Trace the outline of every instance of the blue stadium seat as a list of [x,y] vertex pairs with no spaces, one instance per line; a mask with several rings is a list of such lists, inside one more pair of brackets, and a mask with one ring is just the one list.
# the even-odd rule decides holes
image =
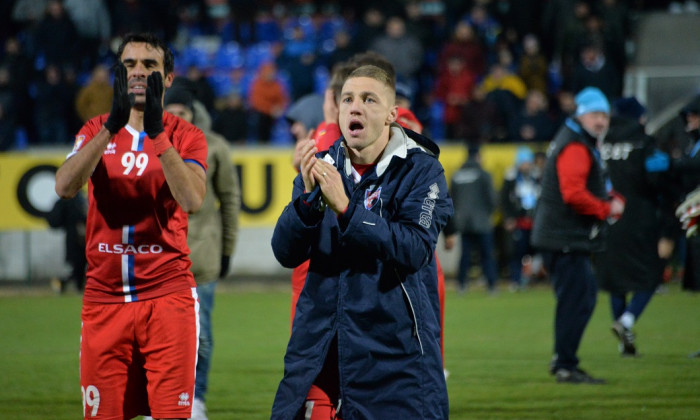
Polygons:
[[227,72],[223,71],[216,71],[206,79],[211,86],[215,93],[216,97],[222,97],[228,95],[233,89],[233,83],[230,78]]
[[431,135],[434,140],[441,140],[445,139],[444,112],[445,105],[443,102],[435,100],[430,107],[430,131]]
[[270,145],[277,146],[283,146],[288,147],[294,143],[293,137],[290,131],[290,127],[288,123],[285,118],[281,117],[276,120],[272,129],[271,134],[271,138]]
[[217,51],[215,59],[216,67],[221,70],[230,70],[236,68],[243,67],[245,64],[245,57],[240,45],[236,42],[229,42],[224,45]]
[[287,20],[283,27],[283,35],[286,40],[292,39],[292,34],[293,30],[297,28],[301,28],[305,39],[310,40],[315,40],[316,36],[316,29],[311,19],[308,15],[304,15],[297,18],[292,18]]
[[322,41],[333,39],[338,31],[346,29],[346,25],[344,21],[341,17],[335,16],[327,19],[321,24],[319,31],[319,39]]
[[194,66],[203,70],[207,70],[212,66],[212,61],[209,53],[205,49],[191,45],[184,48],[178,60],[181,66],[185,68]]
[[314,91],[323,96],[328,85],[330,78],[330,74],[327,68],[321,65],[316,67],[314,71]]
[[282,36],[280,28],[275,20],[271,19],[261,19],[255,23],[256,33],[256,42],[276,42],[280,40]]
[[291,78],[288,72],[284,70],[278,70],[277,75],[277,79],[282,85],[288,97],[291,98],[293,94]]
[[254,71],[257,70],[260,65],[266,62],[274,61],[274,53],[273,55],[271,44],[267,42],[260,42],[253,45],[246,50],[245,55],[245,61],[246,67]]

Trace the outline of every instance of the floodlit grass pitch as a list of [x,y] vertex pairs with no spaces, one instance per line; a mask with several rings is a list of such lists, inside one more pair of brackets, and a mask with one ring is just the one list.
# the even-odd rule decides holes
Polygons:
[[[492,297],[479,290],[460,295],[448,290],[446,309],[446,367],[450,373],[448,381],[451,419],[691,419],[700,417],[700,359],[690,359],[687,355],[700,349],[700,296],[682,292],[673,284],[668,294],[655,295],[636,329],[641,357],[634,359],[620,358],[612,333],[607,295],[600,294],[596,311],[584,337],[580,351],[583,368],[609,381],[605,386],[557,384],[546,371],[551,354],[554,298],[550,289],[544,286],[522,293],[503,292]],[[0,297],[0,419],[81,419],[81,399],[78,375],[80,296],[59,297],[46,293]],[[211,419],[268,419],[276,387],[282,376],[284,353],[289,332],[289,295],[287,283],[266,290],[237,287],[228,282],[219,287],[214,312],[215,345],[207,404]]]

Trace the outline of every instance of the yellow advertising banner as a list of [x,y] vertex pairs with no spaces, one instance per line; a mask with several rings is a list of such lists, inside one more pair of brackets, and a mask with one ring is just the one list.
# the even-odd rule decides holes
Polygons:
[[[45,229],[48,225],[43,216],[49,211],[58,198],[54,191],[54,173],[64,160],[67,151],[0,153],[0,200],[2,208],[0,215],[0,230],[14,230]],[[272,227],[291,197],[292,183],[297,172],[291,167],[292,149],[288,149],[278,148],[237,148],[232,151],[232,160],[239,171],[242,196],[242,207],[240,223],[242,227]],[[481,154],[483,166],[493,175],[495,185],[500,186],[505,170],[513,164],[516,147],[511,144],[493,144],[484,147]],[[452,174],[464,163],[467,153],[466,149],[460,145],[441,145],[440,160],[443,164],[448,182]]]

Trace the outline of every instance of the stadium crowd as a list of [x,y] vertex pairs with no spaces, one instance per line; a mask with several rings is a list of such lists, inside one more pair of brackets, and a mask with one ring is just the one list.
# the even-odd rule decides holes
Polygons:
[[409,94],[415,113],[432,139],[463,139],[473,143],[497,141],[547,141],[573,108],[573,95],[584,86],[597,86],[612,100],[620,96],[634,19],[641,11],[669,8],[669,1],[573,0],[544,1],[472,0],[317,1],[133,0],[10,0],[0,5],[0,151],[47,145],[67,145],[86,118],[109,111],[111,84],[108,71],[115,62],[114,47],[127,32],[149,30],[168,42],[176,54],[176,73],[197,82],[199,99],[213,115],[213,128],[235,144],[290,144],[292,140],[284,113],[295,100],[311,92],[323,92],[334,65],[360,51],[373,50],[386,56],[396,68],[399,82]]

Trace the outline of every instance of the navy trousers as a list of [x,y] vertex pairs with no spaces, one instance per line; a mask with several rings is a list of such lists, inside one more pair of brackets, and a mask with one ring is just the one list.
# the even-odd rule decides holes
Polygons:
[[579,363],[577,352],[586,327],[593,313],[597,298],[597,283],[593,273],[589,253],[575,253],[553,252],[543,254],[545,264],[550,274],[556,297],[556,304],[554,336],[555,369],[561,368],[571,370],[577,368]]

